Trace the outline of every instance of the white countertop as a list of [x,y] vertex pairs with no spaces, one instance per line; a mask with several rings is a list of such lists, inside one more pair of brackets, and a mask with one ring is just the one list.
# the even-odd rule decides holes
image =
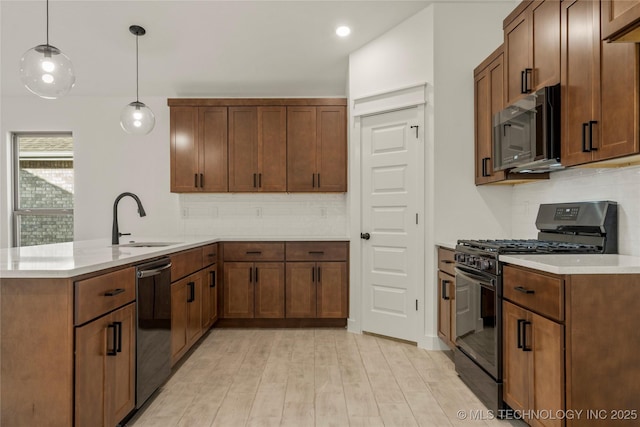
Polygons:
[[546,272],[557,274],[640,274],[640,257],[623,255],[603,254],[535,254],[533,255],[500,255],[499,260],[506,263],[530,268]]
[[349,241],[347,236],[266,236],[219,237],[211,236],[148,237],[127,236],[121,239],[121,244],[132,242],[171,242],[171,245],[159,247],[140,247],[112,246],[109,239],[92,240],[15,248],[6,248],[0,249],[0,278],[68,278],[109,268],[138,262],[164,255],[220,241]]
[[455,250],[457,242],[450,242],[438,241],[434,244],[437,246],[453,250]]

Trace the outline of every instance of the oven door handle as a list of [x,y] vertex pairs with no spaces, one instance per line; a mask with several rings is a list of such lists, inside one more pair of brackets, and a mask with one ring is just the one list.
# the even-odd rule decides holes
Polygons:
[[496,285],[496,279],[483,275],[477,273],[464,268],[458,265],[455,269],[456,274],[465,277],[469,280],[473,281],[478,282],[483,286],[488,288],[495,289]]

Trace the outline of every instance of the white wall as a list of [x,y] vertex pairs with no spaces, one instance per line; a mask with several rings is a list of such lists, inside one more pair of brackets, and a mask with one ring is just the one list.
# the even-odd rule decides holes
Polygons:
[[[349,94],[350,99],[390,90],[421,82],[427,82],[427,101],[425,123],[425,211],[428,223],[425,235],[425,300],[419,345],[428,348],[438,348],[436,313],[435,259],[434,245],[439,242],[453,243],[460,238],[481,237],[501,237],[509,234],[511,217],[511,187],[476,188],[474,183],[473,92],[473,70],[479,63],[502,43],[502,19],[515,7],[513,2],[457,3],[436,3],[426,8],[379,38],[350,55]],[[352,307],[362,304],[359,291],[353,288],[361,286],[358,266],[352,258]],[[359,165],[351,160],[351,175],[359,174]],[[351,141],[351,153],[358,153],[357,141]],[[359,203],[354,195],[350,203]]]

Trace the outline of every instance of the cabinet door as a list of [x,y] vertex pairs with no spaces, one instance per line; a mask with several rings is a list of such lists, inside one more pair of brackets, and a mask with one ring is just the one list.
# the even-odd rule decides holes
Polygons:
[[287,120],[286,107],[258,107],[258,181],[259,191],[280,192],[287,191]]
[[[596,18],[599,14],[599,3],[588,0],[562,1],[562,47],[561,51],[562,67],[561,93],[562,101],[562,111],[561,124],[562,128],[561,151],[561,160],[564,166],[569,166],[589,162],[592,158],[592,152],[587,151],[590,121],[597,121],[599,116],[599,103],[600,59],[599,49],[600,41]],[[592,123],[591,128],[597,131],[597,125]],[[594,136],[595,145],[598,138]]]
[[202,309],[203,281],[201,273],[195,275],[189,276],[187,284],[187,297],[186,301],[187,305],[187,342],[189,346],[202,336]]
[[109,397],[110,402],[108,406],[112,417],[111,421],[106,424],[112,426],[118,423],[135,408],[135,386],[136,372],[135,368],[136,346],[135,338],[136,318],[135,304],[130,304],[112,313],[111,317],[112,321],[117,325],[117,332],[118,336],[116,349],[118,354],[114,357],[109,358],[108,362],[112,363],[109,376],[107,397]]
[[[624,33],[625,28],[630,26],[640,20],[640,0],[601,0],[601,6],[602,16],[601,18],[602,40],[610,39],[612,35],[618,33]],[[637,30],[635,30],[636,36],[635,40],[637,41]]]
[[279,263],[270,262],[266,263],[255,263],[254,272],[255,294],[255,318],[284,318],[285,285],[284,272],[284,263]]
[[126,306],[76,329],[75,388],[75,426],[114,426],[120,421],[135,407],[135,303]]
[[229,107],[229,191],[238,192],[257,191],[258,187],[258,147],[257,134],[258,126],[257,107]]
[[316,187],[316,133],[317,129],[316,122],[316,107],[287,107],[287,191],[315,191]]
[[[534,410],[544,410],[553,413],[561,413],[564,408],[564,327],[560,324],[547,319],[536,314],[529,313],[531,324],[527,326],[531,333],[531,339],[527,338],[527,346],[533,349],[529,354],[531,362],[530,408]],[[549,427],[559,427],[563,426],[563,419],[551,417],[547,419],[541,418],[529,420],[532,426]]]
[[505,180],[505,171],[493,171],[493,116],[503,108],[504,91],[503,55],[501,51],[491,55],[496,57],[485,67],[481,70],[476,70],[474,79],[475,85],[474,95],[475,105],[475,120],[476,176],[475,181],[476,185]]
[[214,192],[224,192],[228,191],[228,178],[227,173],[228,169],[227,132],[227,107],[199,107],[199,173],[202,174],[199,178],[199,188],[201,191]]
[[639,90],[638,55],[638,43],[613,43],[601,42],[601,84],[600,88],[601,106],[601,119],[600,146],[594,154],[594,160],[610,159],[639,152],[638,133],[639,112],[637,95]]
[[109,419],[107,404],[108,358],[117,356],[107,356],[107,351],[115,352],[116,341],[114,337],[115,325],[113,325],[109,316],[104,316],[81,327],[76,328],[75,335],[76,342],[75,357],[75,427],[85,427],[106,426]]
[[318,262],[316,265],[316,276],[317,308],[316,312],[318,318],[348,318],[347,277],[347,262]]
[[438,271],[438,336],[443,339],[447,345],[451,346],[454,339],[454,330],[452,329],[451,318],[451,289],[449,285],[453,280],[453,277],[445,273]]
[[532,83],[533,91],[546,86],[557,85],[560,81],[560,2],[556,0],[533,1],[531,8],[530,21],[530,28],[532,40],[532,69],[533,67]]
[[254,318],[254,280],[253,263],[245,262],[224,262],[224,293],[223,297],[224,307],[224,318]]
[[214,264],[203,271],[202,304],[202,328],[204,332],[210,328],[217,319],[217,293],[218,289],[217,284],[217,268],[216,264]]
[[197,191],[197,182],[195,182],[196,173],[199,173],[198,155],[199,151],[198,140],[198,107],[171,107],[170,112],[170,139],[171,149],[170,158],[171,192],[192,192]]
[[347,155],[346,132],[346,112],[345,107],[336,106],[334,107],[317,107],[317,127],[316,170],[317,174],[316,179],[316,187],[319,191],[330,192],[347,192]]
[[286,308],[285,317],[290,318],[312,318],[316,317],[316,264],[312,262],[290,262],[286,264],[286,296],[285,294]]
[[513,21],[504,29],[505,65],[505,103],[507,106],[523,96],[524,82],[523,82],[525,70],[531,67],[532,60],[531,55],[532,50],[530,40],[529,17],[530,9],[526,9]]
[[504,301],[502,305],[503,311],[503,399],[512,409],[522,411],[529,408],[529,372],[530,372],[528,352],[522,350],[523,338],[522,333],[524,325],[528,318],[527,311],[524,310],[508,302]]
[[187,278],[171,284],[171,341],[172,363],[175,364],[182,352],[186,351],[187,341],[187,324],[188,318],[186,301],[188,296],[187,283]]

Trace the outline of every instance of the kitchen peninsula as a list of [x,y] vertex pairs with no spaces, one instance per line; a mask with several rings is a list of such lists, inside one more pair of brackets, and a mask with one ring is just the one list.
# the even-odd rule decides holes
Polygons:
[[[348,316],[348,240],[345,236],[301,237],[218,238],[204,237],[143,238],[113,247],[107,239],[5,249],[0,250],[1,340],[1,360],[0,391],[2,395],[0,425],[94,425],[101,420],[103,425],[116,425],[137,406],[135,394],[136,324],[136,265],[166,256],[171,260],[171,302],[171,332],[172,366],[178,362],[219,317],[229,317],[235,326],[257,322],[255,326],[268,326],[271,320],[277,326],[324,325],[329,326],[344,325]],[[229,259],[250,257],[251,261],[229,263],[229,271],[241,272],[243,281],[224,274],[225,246],[229,248]],[[232,298],[232,309],[242,301],[251,304],[252,312],[236,316],[227,309]],[[296,272],[312,263],[314,280],[307,284],[296,277]],[[258,309],[262,307],[285,306],[285,299],[288,305],[277,315],[260,316]],[[280,252],[275,255],[271,252],[274,247]]]

